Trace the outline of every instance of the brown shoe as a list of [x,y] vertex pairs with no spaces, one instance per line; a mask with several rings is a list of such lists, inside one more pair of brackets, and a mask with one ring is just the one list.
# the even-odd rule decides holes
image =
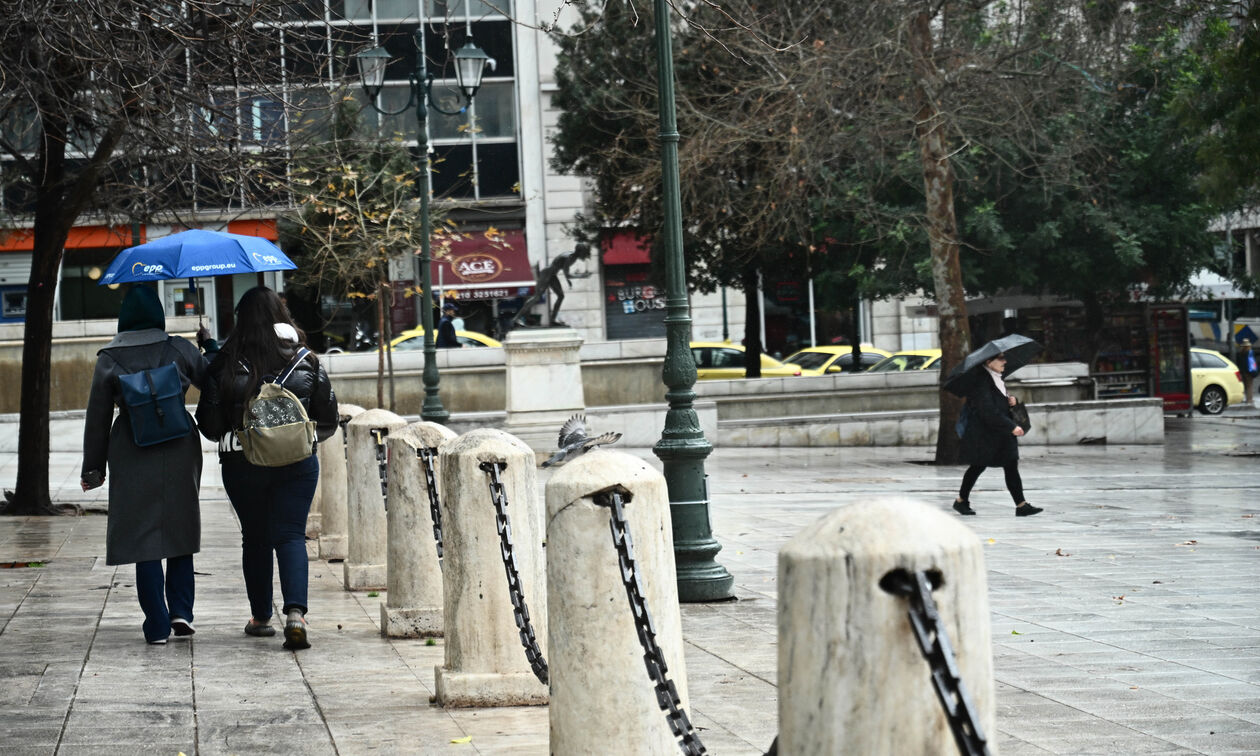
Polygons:
[[276,629],[269,624],[269,620],[260,621],[251,617],[244,629],[245,634],[256,637],[273,637],[276,633]]

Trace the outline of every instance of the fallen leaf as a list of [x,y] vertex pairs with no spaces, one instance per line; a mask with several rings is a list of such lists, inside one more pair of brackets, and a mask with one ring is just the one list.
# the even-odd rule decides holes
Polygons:
[[1011,635],[1017,635],[1015,636],[1021,635],[1023,634],[1015,630],[1011,630]]
[[466,744],[471,742],[472,736],[465,736],[460,738],[451,739],[449,743],[456,744]]
[[1056,556],[1065,557],[1071,556],[1071,554],[1063,552],[1061,548],[1057,548],[1055,554]]
[[996,543],[995,539],[991,538],[989,539],[988,539],[987,543],[992,544]]

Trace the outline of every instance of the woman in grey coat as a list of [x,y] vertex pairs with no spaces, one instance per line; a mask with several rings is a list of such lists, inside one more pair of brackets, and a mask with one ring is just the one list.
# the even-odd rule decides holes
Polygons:
[[[119,376],[174,363],[179,372],[183,393],[192,385],[202,386],[207,364],[198,348],[185,339],[167,335],[162,305],[153,289],[138,285],[129,290],[122,303],[116,337],[99,352],[86,412],[81,486],[85,491],[104,484],[106,468],[111,479],[107,527],[106,560],[108,565],[136,564],[136,589],[144,614],[143,633],[148,644],[164,644],[171,633],[180,636],[193,635],[194,576],[192,555],[200,550],[199,488],[202,463],[201,445],[194,422],[185,436],[151,446],[136,445],[129,413],[121,395]],[[115,405],[121,411],[114,417]]]

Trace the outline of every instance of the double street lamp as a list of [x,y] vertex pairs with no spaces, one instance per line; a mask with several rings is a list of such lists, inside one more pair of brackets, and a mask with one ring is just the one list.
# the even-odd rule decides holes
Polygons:
[[398,110],[391,111],[380,108],[376,101],[384,83],[386,68],[392,56],[381,46],[356,54],[362,86],[373,109],[385,116],[399,115],[414,106],[418,123],[418,145],[421,166],[419,186],[422,227],[421,255],[415,261],[415,278],[422,282],[420,313],[424,334],[423,401],[420,417],[427,421],[443,423],[450,419],[439,398],[439,376],[436,360],[435,332],[433,318],[431,261],[430,170],[427,112],[430,107],[444,115],[456,115],[466,112],[481,84],[482,77],[487,64],[493,71],[496,62],[470,40],[454,54],[457,82],[464,99],[463,107],[453,111],[442,110],[431,97],[434,76],[427,70],[421,26],[415,33],[416,65],[410,76],[410,94],[407,104]]

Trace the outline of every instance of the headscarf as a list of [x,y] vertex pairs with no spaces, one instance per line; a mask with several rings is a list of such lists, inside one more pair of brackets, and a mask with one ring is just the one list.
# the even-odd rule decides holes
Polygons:
[[1002,394],[1004,396],[1008,396],[1007,390],[1002,376],[1002,372],[992,370],[986,362],[984,369],[989,373],[998,389]]
[[147,286],[132,286],[124,297],[121,305],[118,324],[118,332],[154,329],[165,330],[165,317],[162,305],[155,291]]

